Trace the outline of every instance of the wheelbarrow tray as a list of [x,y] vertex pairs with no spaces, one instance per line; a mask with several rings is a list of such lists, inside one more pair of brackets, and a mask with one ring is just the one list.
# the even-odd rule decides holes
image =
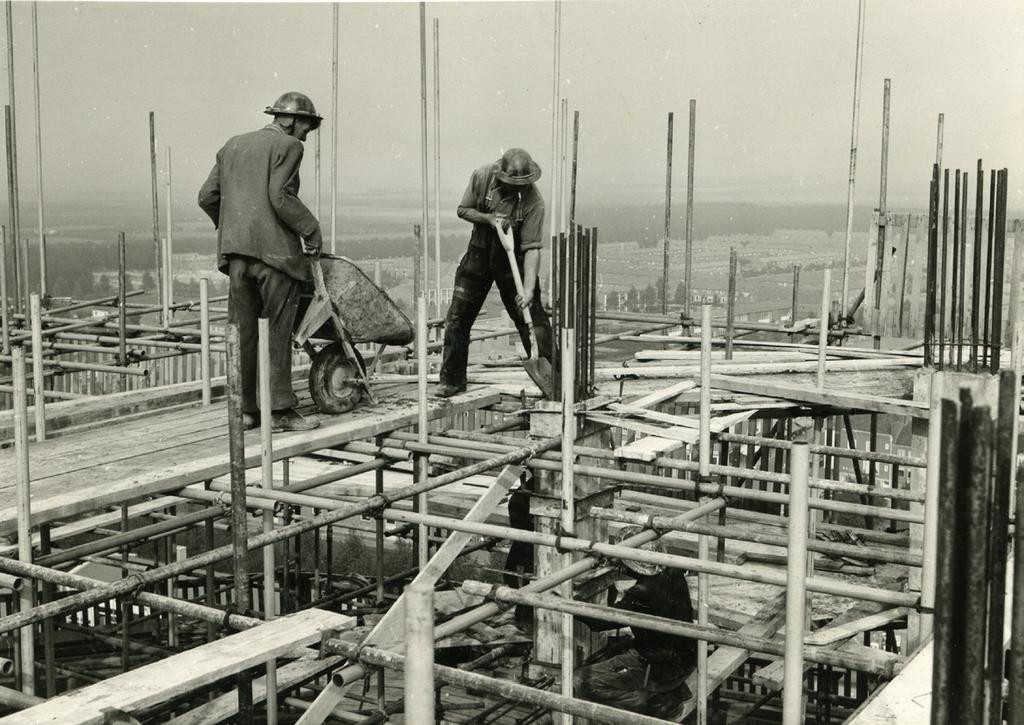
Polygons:
[[[333,255],[321,255],[319,259],[327,295],[351,339],[351,343],[371,343],[395,345],[407,345],[414,339],[414,329],[412,323],[385,291],[379,287],[350,259]],[[338,334],[330,320],[332,311],[329,306],[316,304],[308,297],[302,296],[298,312],[300,321],[296,327],[293,340],[300,346],[310,338],[338,340]]]

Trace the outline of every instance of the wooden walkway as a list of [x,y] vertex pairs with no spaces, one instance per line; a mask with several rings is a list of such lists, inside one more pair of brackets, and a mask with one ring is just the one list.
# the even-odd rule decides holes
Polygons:
[[[219,402],[205,408],[198,405],[117,421],[30,445],[30,483],[33,526],[175,490],[229,473],[226,403]],[[322,417],[320,427],[312,431],[274,434],[274,459],[278,460],[354,441],[415,424],[417,417],[416,388],[411,384],[375,387],[380,402],[340,416]],[[0,450],[0,535],[9,535],[16,531],[15,485],[16,473],[13,447]],[[447,400],[428,398],[428,418],[434,419],[495,404],[500,395],[490,387],[479,387]],[[259,429],[246,433],[246,466],[258,466],[260,460]]]

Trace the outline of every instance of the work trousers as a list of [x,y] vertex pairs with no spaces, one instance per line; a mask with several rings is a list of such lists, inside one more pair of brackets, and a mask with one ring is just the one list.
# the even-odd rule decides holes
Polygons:
[[[469,246],[456,271],[453,298],[446,317],[444,345],[440,382],[458,386],[465,384],[471,330],[493,283],[497,284],[505,308],[516,327],[527,354],[531,352],[530,334],[521,310],[515,301],[517,292],[506,252],[498,243],[490,243],[487,247]],[[530,309],[538,345],[538,354],[550,361],[552,357],[552,333],[550,320],[542,305],[539,288],[536,288]],[[517,264],[522,275],[523,258],[517,255]]]
[[229,318],[239,325],[242,395],[242,412],[255,414],[259,410],[257,393],[258,373],[258,318],[268,318],[271,375],[270,379],[272,410],[285,410],[295,407],[298,402],[292,388],[291,372],[292,350],[291,342],[302,283],[279,270],[255,258],[242,255],[232,255],[229,259]]
[[580,698],[636,712],[645,712],[653,697],[659,694],[673,691],[684,686],[686,677],[692,668],[681,667],[678,663],[651,664],[644,660],[634,648],[630,647],[624,651],[613,645],[606,650],[597,652],[574,671],[574,692]]

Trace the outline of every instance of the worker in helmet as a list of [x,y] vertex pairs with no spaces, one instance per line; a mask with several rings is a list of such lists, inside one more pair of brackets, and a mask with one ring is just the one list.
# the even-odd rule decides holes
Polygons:
[[[574,692],[580,698],[669,720],[678,718],[691,694],[685,680],[696,665],[696,641],[686,637],[630,626],[631,636],[612,643],[582,662],[574,674]],[[687,580],[682,570],[640,561],[620,560],[618,569],[623,577],[609,592],[608,603],[616,609],[668,618],[692,623],[693,611]],[[622,625],[588,617],[576,618],[596,631],[618,629]],[[639,526],[628,526],[619,531],[616,541],[622,541],[642,532]],[[658,539],[638,547],[643,550],[664,552],[664,545]]]
[[[529,307],[533,319],[540,356],[552,360],[552,336],[550,320],[542,305],[538,282],[544,236],[544,200],[535,184],[542,170],[522,148],[511,148],[496,161],[474,170],[457,211],[458,217],[473,224],[469,245],[456,271],[452,301],[445,320],[445,334],[440,383],[433,393],[440,397],[449,397],[465,390],[468,352],[471,329],[492,286],[496,282],[505,308],[515,325],[526,351],[530,353],[529,331],[521,310]],[[524,295],[518,296],[507,255],[497,235],[495,223],[501,223],[506,231],[512,229],[515,243],[515,255],[521,273]]]
[[303,155],[303,140],[323,121],[308,96],[298,92],[286,92],[264,111],[274,119],[261,129],[233,137],[218,151],[212,171],[199,192],[198,202],[218,230],[218,268],[229,277],[229,318],[239,325],[243,418],[246,428],[259,426],[260,416],[257,401],[257,371],[258,317],[269,319],[271,372],[272,424],[273,431],[306,430],[318,427],[317,418],[299,414],[291,380],[292,336],[301,288],[311,275],[308,257],[320,254],[322,240],[319,222],[299,198],[299,169]]

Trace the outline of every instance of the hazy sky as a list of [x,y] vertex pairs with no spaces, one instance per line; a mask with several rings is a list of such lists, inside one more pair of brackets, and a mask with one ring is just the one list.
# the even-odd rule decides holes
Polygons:
[[[621,186],[663,188],[667,111],[675,111],[675,190],[680,201],[685,187],[688,98],[697,99],[696,184],[698,198],[846,203],[857,12],[856,0],[669,2],[567,0],[562,6],[562,94],[581,115],[579,191],[596,195]],[[260,127],[269,119],[260,112],[286,89],[306,91],[328,119],[321,132],[324,188],[329,189],[332,32],[330,3],[119,3],[46,1],[39,4],[44,182],[48,198],[72,198],[93,192],[149,203],[148,110],[156,111],[161,174],[166,146],[172,146],[175,197],[181,204],[193,199],[220,145],[231,135]],[[883,78],[891,77],[890,205],[924,205],[935,145],[937,113],[945,112],[945,164],[973,169],[977,159],[1010,170],[1010,205],[1020,206],[1024,173],[1022,69],[1024,65],[1024,6],[1020,1],[870,0],[867,5],[858,169],[858,201],[877,201]],[[428,2],[428,37],[433,17],[440,19],[442,189],[457,194],[473,168],[515,144],[531,150],[547,175],[550,170],[554,3],[548,2]],[[416,3],[343,3],[340,8],[340,197],[372,189],[418,191],[420,180],[419,10]],[[15,65],[20,174],[23,200],[36,193],[30,4],[14,2]],[[303,169],[303,197],[313,186],[313,143],[310,137]]]

